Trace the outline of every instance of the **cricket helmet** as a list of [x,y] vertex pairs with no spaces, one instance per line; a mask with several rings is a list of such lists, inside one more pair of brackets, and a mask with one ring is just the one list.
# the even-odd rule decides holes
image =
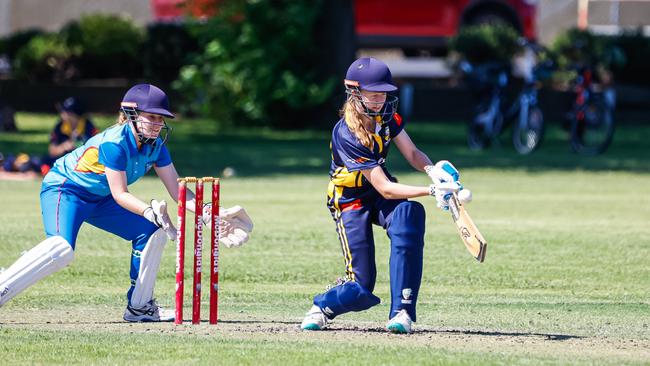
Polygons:
[[121,105],[124,106],[132,107],[137,111],[160,115],[171,118],[176,118],[169,110],[169,101],[167,96],[163,90],[151,84],[137,84],[129,89],[124,96]]
[[[133,125],[140,143],[155,145],[158,137],[146,137],[138,127],[138,123],[145,123],[139,116],[138,112],[143,112],[171,118],[176,118],[169,110],[169,101],[167,96],[163,90],[151,84],[137,84],[129,89],[124,96],[121,105],[121,110],[124,114],[129,122]],[[164,125],[161,130],[159,136],[161,136],[163,144],[165,143],[171,130],[171,128],[163,121]]]
[[[387,65],[383,62],[372,57],[364,57],[356,60],[349,66],[344,83],[349,100],[355,100],[361,103],[366,115],[371,117],[380,116],[383,123],[390,121],[397,109],[398,97],[394,93],[398,88],[393,84],[391,72]],[[364,99],[360,91],[379,92],[387,93],[386,100],[379,111],[374,111],[366,106],[371,103]]]
[[345,85],[360,88],[360,89],[375,92],[389,92],[396,91],[397,87],[392,84],[392,75],[387,65],[383,62],[372,57],[364,57],[358,59],[351,64],[348,69],[346,74]]

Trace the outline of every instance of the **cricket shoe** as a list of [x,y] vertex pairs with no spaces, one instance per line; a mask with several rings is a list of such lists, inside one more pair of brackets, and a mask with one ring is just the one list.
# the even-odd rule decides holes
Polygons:
[[175,320],[175,315],[173,310],[167,310],[159,307],[154,298],[140,308],[135,308],[130,305],[127,306],[123,318],[125,321],[132,322],[169,322]]
[[328,326],[329,320],[319,307],[315,305],[314,304],[310,310],[307,313],[304,319],[301,324],[301,329],[306,330],[321,330]]
[[386,329],[392,333],[403,334],[408,334],[412,332],[412,321],[406,310],[402,309],[400,312],[391,319],[389,321],[386,325]]

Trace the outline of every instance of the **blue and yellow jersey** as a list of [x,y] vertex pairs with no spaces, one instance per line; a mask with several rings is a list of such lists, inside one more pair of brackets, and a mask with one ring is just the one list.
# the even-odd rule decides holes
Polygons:
[[105,173],[105,168],[126,172],[127,184],[132,184],[149,171],[153,166],[162,167],[171,164],[171,156],[159,137],[155,146],[143,144],[138,151],[136,140],[129,123],[112,127],[89,139],[85,144],[57,160],[53,167],[44,179],[43,184],[58,185],[64,184],[68,187],[75,187],[87,199],[100,199],[110,195],[110,190]]
[[380,166],[389,178],[392,178],[385,167],[385,162],[391,141],[395,137],[404,129],[404,123],[401,117],[396,112],[391,121],[383,123],[377,123],[375,132],[373,136],[373,145],[372,150],[362,144],[348,127],[343,117],[337,122],[333,130],[331,144],[332,159],[330,171],[330,181],[328,189],[328,206],[340,210],[342,206],[375,198],[378,194],[374,188],[363,176],[360,171]]

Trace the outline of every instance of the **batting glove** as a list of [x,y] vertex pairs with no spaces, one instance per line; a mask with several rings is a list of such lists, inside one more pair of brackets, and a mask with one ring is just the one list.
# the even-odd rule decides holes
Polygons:
[[166,201],[150,200],[150,206],[145,209],[143,213],[143,217],[144,217],[158,227],[163,229],[170,240],[175,241],[177,236],[177,231],[170,218],[167,211],[167,205]]
[[446,160],[442,160],[433,165],[428,165],[424,167],[426,174],[431,178],[434,183],[443,182],[458,182],[460,174],[458,170],[453,166],[453,164]]
[[445,211],[449,210],[449,206],[448,201],[452,194],[459,191],[461,186],[456,182],[449,182],[451,183],[443,182],[445,183],[432,184],[429,186],[430,194],[431,196],[435,197],[437,207]]
[[452,194],[453,193],[462,190],[463,188],[459,181],[460,174],[453,164],[446,160],[442,160],[433,165],[424,166],[425,171],[431,179],[433,183],[430,187],[430,194],[436,198],[437,206],[443,210],[449,210],[448,201]]

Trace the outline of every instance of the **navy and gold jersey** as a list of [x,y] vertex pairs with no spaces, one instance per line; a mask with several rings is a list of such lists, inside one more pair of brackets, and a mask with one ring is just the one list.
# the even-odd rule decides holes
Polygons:
[[[66,141],[71,140],[78,146],[82,145],[88,140],[99,132],[92,123],[90,119],[86,119],[82,118],[74,129],[69,121],[59,120],[50,135],[50,143],[58,145]],[[52,156],[53,160],[71,151],[68,151],[58,156]]]
[[362,201],[374,198],[378,194],[372,185],[363,177],[362,170],[371,169],[380,165],[389,178],[392,178],[385,167],[385,160],[387,156],[391,140],[403,130],[404,126],[401,116],[395,113],[391,121],[382,124],[376,123],[376,130],[373,136],[373,148],[369,149],[361,143],[349,128],[343,117],[338,121],[333,130],[331,144],[332,160],[330,170],[330,181],[328,189],[328,206],[340,210],[342,205],[352,204],[358,200]]

